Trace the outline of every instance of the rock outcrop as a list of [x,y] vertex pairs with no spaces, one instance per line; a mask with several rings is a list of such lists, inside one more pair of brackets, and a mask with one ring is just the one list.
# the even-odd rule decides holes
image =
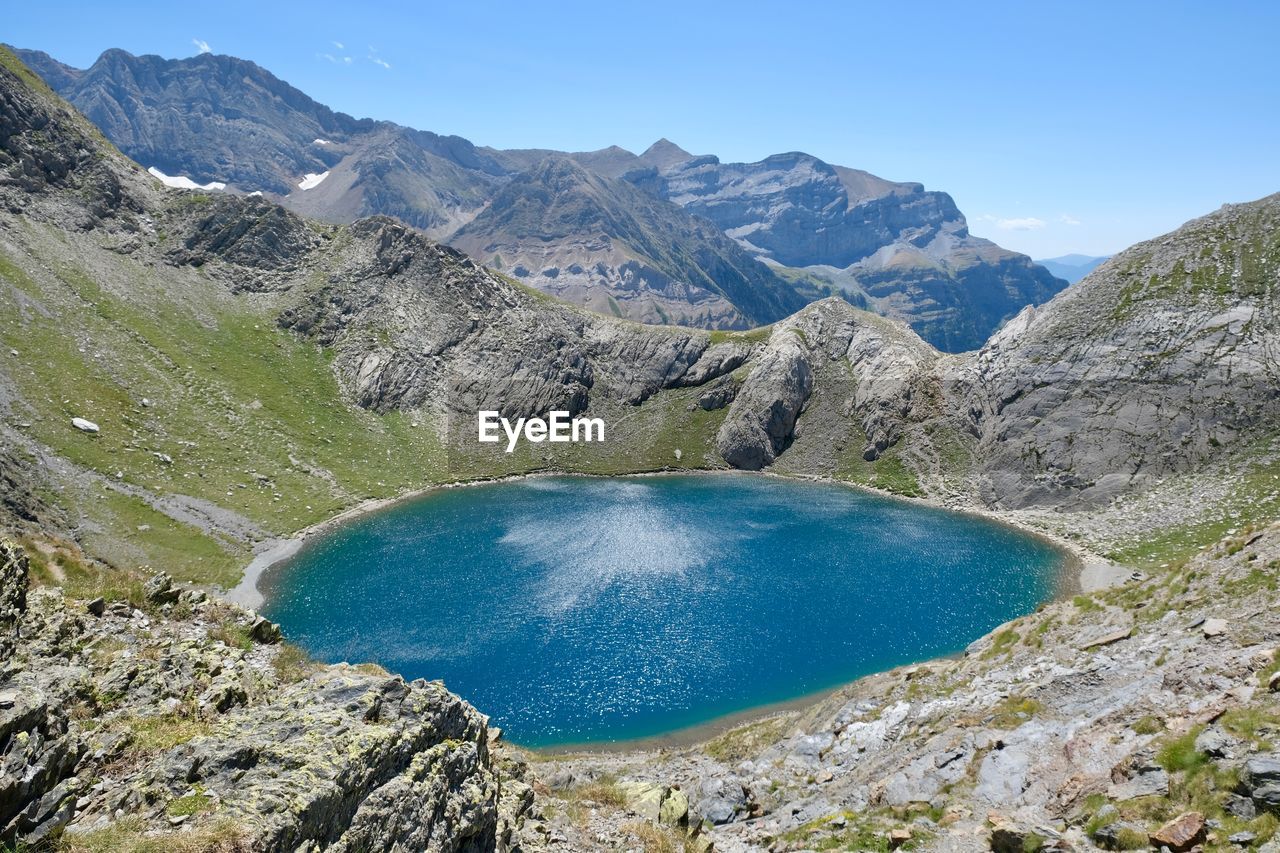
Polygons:
[[11,543],[0,541],[0,661],[12,657],[20,636],[20,626],[26,610],[26,599],[29,574],[28,562],[25,553]]
[[67,225],[83,231],[114,217],[121,209],[140,211],[145,197],[129,180],[141,171],[103,141],[100,132],[68,105],[56,97],[38,77],[6,51],[4,63],[0,63],[0,94],[0,202],[9,213],[34,217],[68,219]]
[[736,395],[726,420],[717,437],[719,453],[731,466],[748,470],[758,470],[773,462],[788,446],[793,436],[796,422],[812,390],[813,375],[804,347],[789,327],[776,331],[744,382],[743,389]]
[[494,409],[513,417],[540,415],[557,408],[579,414],[593,401],[636,405],[664,389],[706,382],[732,370],[744,359],[743,349],[711,348],[709,335],[689,330],[645,327],[613,321],[547,301],[478,266],[455,250],[429,242],[388,218],[357,222],[350,231],[360,242],[349,249],[326,287],[305,295],[305,301],[282,312],[280,324],[335,348],[337,374],[359,404],[377,411],[425,408],[474,416],[478,409]]
[[1004,506],[1098,504],[1124,492],[1149,486],[1167,474],[1194,469],[1221,452],[1275,432],[1280,412],[1280,195],[1250,203],[1227,206],[1172,233],[1126,250],[1046,306],[1026,310],[992,338],[971,363],[971,405],[982,440],[984,494],[991,503]]
[[516,833],[526,804],[514,810],[502,800],[504,784],[516,795],[526,787],[518,777],[509,777],[493,754],[485,718],[438,683],[405,681],[372,668],[325,667],[307,662],[279,644],[261,643],[253,634],[260,617],[174,585],[165,575],[152,580],[139,606],[115,599],[95,614],[53,588],[35,590],[25,606],[26,559],[16,546],[0,541],[0,638],[5,641],[0,666],[0,841],[34,844],[60,835],[76,843],[168,834],[175,843],[228,845],[267,851],[405,849],[444,851],[519,849]]

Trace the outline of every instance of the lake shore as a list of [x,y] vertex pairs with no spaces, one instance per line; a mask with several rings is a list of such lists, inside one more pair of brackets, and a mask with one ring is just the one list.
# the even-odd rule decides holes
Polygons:
[[[1114,564],[1076,543],[1051,533],[1005,512],[923,498],[907,497],[825,476],[705,469],[674,469],[619,475],[601,475],[559,471],[547,471],[434,485],[393,497],[363,501],[327,519],[300,530],[292,536],[265,542],[248,566],[240,583],[225,595],[231,600],[255,610],[261,608],[265,598],[258,587],[267,571],[295,556],[309,539],[355,519],[438,491],[547,477],[651,477],[687,475],[722,476],[762,475],[774,478],[841,486],[878,496],[982,518],[1008,527],[1051,544],[1065,556],[1053,599],[1062,599],[1081,592],[1091,592],[1121,583],[1130,576],[1131,570]],[[535,747],[516,746],[536,754],[554,756],[601,753],[637,753],[682,749],[703,743],[740,726],[809,709],[874,673],[794,698],[747,708],[660,734],[618,740]],[[885,670],[889,671],[955,657],[959,652]]]

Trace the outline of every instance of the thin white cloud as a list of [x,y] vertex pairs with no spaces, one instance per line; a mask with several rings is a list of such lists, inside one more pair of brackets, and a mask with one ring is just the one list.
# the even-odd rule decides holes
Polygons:
[[206,54],[212,52],[210,45],[205,41],[197,38],[193,38],[192,41],[196,47],[199,54]]
[[339,41],[333,41],[332,43],[335,48],[340,51],[344,50],[344,44]]
[[367,59],[371,62],[389,71],[392,67],[390,63],[382,59],[378,56],[379,52],[378,48],[372,45],[368,45],[368,52]]
[[1081,221],[1068,214],[1064,213],[1059,217],[1059,221],[1067,225],[1074,226],[1082,225]]
[[324,60],[333,64],[341,64],[350,65],[354,62],[351,56],[343,56],[339,57],[329,53],[316,53],[317,58]]
[[1006,218],[995,220],[995,226],[1002,230],[1027,231],[1038,230],[1044,228],[1047,224],[1045,221],[1035,217],[1024,217],[1020,218]]

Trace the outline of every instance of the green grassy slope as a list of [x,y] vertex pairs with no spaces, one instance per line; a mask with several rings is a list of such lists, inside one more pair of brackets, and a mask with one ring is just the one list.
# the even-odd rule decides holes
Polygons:
[[[0,341],[16,397],[8,417],[12,426],[84,470],[50,498],[77,519],[91,551],[115,562],[161,564],[179,577],[231,585],[249,558],[250,540],[182,522],[184,508],[163,496],[188,496],[217,518],[217,508],[229,510],[259,529],[247,538],[288,534],[368,499],[386,498],[439,483],[546,470],[617,473],[715,465],[714,436],[726,413],[699,410],[694,388],[666,392],[609,419],[617,424],[603,445],[522,445],[516,453],[471,457],[446,452],[438,425],[422,412],[371,413],[346,401],[330,367],[330,353],[276,326],[283,296],[232,294],[198,269],[144,265],[50,226],[24,220],[0,231]],[[102,431],[92,435],[72,427],[73,416],[95,421]]]

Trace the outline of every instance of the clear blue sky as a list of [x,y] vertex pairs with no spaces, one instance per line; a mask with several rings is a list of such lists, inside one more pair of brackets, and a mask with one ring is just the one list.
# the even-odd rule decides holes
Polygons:
[[7,3],[0,38],[85,68],[108,46],[178,58],[207,48],[253,60],[322,102],[346,112],[466,137],[481,145],[585,150],[617,144],[638,152],[663,135],[694,152],[747,161],[790,149],[952,193],[977,233],[1039,258],[1069,252],[1110,253],[1228,203],[1280,192],[1280,2],[811,3],[599,2],[522,3],[454,2],[272,3],[68,2]]

